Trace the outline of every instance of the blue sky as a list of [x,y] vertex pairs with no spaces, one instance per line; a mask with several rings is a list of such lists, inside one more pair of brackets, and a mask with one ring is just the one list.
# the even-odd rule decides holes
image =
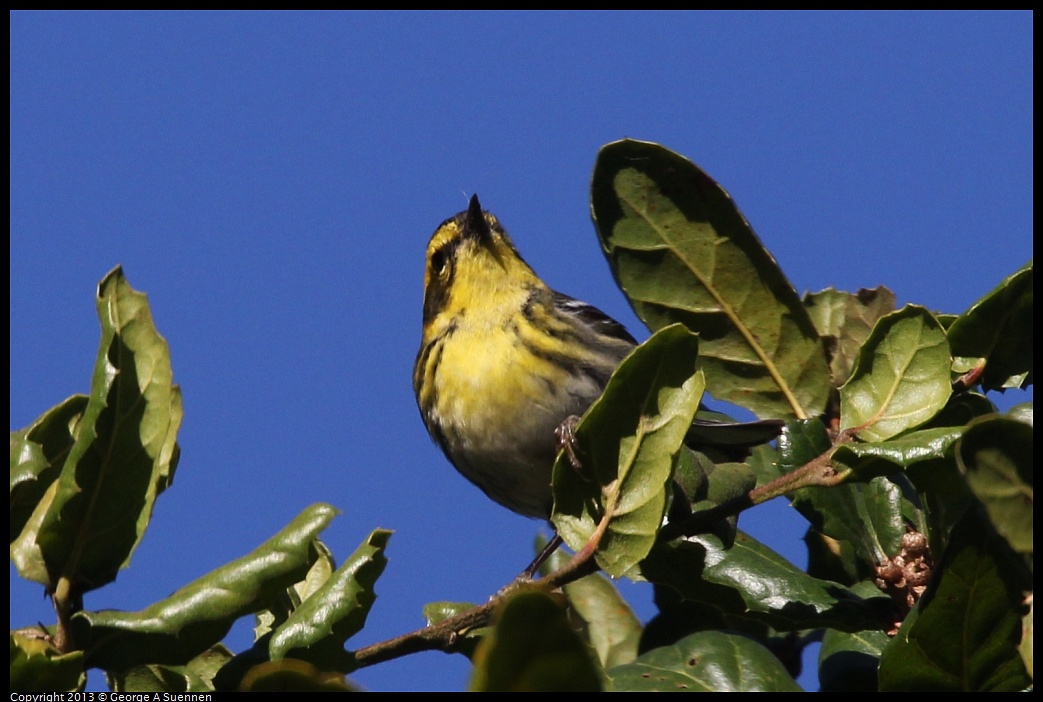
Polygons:
[[[508,513],[459,477],[427,437],[412,397],[411,370],[419,340],[424,249],[437,223],[465,208],[471,192],[499,217],[528,261],[553,287],[605,309],[642,338],[647,334],[612,281],[589,219],[589,182],[597,148],[622,136],[657,141],[697,162],[729,191],[799,292],[888,285],[900,299],[948,312],[961,311],[1032,257],[1032,14],[521,13],[205,13],[13,13],[10,17],[11,428],[19,428],[73,393],[87,391],[99,334],[93,299],[96,283],[119,262],[134,288],[146,291],[184,395],[183,454],[174,485],[158,502],[150,531],[118,581],[87,596],[87,608],[139,609],[258,545],[311,503],[327,501],[344,511],[322,537],[342,559],[376,526],[394,529],[375,607],[354,648],[420,627],[422,605],[433,600],[485,601],[528,563],[538,523]],[[352,679],[372,689],[461,689],[470,673],[466,659],[431,652],[359,672]],[[802,524],[782,501],[745,514],[739,525],[803,566]],[[40,590],[18,579],[12,567],[11,625],[54,621]],[[653,613],[647,588],[625,588],[643,619]],[[230,642],[238,651],[249,644],[248,626],[239,626]]]

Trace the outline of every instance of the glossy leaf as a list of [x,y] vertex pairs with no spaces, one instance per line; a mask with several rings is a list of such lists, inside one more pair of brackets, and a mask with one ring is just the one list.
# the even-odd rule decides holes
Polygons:
[[925,308],[909,305],[899,311],[881,318],[863,347],[850,380],[840,389],[842,429],[859,428],[858,437],[866,441],[883,441],[923,424],[943,409],[951,394],[950,368],[951,360],[946,334],[937,321]]
[[[790,495],[791,503],[809,522],[818,534],[851,544],[864,564],[875,565],[898,553],[901,536],[905,533],[900,488],[883,477],[876,477],[867,484],[848,483],[829,487],[811,487],[799,489]],[[821,421],[789,422],[779,441],[781,470],[787,473],[804,465],[829,449],[830,440]],[[845,569],[854,572],[860,570],[856,564],[844,564]],[[834,458],[833,463],[836,468],[843,469],[843,465]],[[857,450],[865,445],[854,445]],[[853,445],[845,444],[841,448]]]
[[883,286],[873,289],[862,289],[856,294],[829,289],[805,295],[804,302],[819,334],[830,340],[829,349],[830,367],[835,386],[840,386],[847,380],[861,348],[879,318],[895,310],[895,294]]
[[476,607],[475,603],[457,602],[440,601],[425,604],[422,611],[428,625],[432,625],[437,624],[447,619],[451,618]]
[[830,488],[804,488],[793,496],[793,505],[808,518],[817,531],[833,538],[851,543],[860,557],[868,564],[878,564],[899,553],[901,540],[906,531],[903,519],[900,488],[886,478],[878,477],[866,484],[841,485]]
[[87,651],[88,665],[111,670],[125,670],[137,665],[150,663],[182,665],[222,639],[236,620],[244,615],[266,608],[289,587],[304,577],[311,563],[311,542],[338,512],[327,504],[316,504],[305,510],[286,527],[251,553],[225,565],[183,587],[170,596],[138,612],[107,611],[78,613],[72,620],[74,640]]
[[703,535],[658,546],[641,565],[642,576],[655,583],[670,586],[687,599],[706,603],[725,612],[740,614],[767,624],[779,631],[790,631],[809,628],[830,627],[848,631],[880,627],[890,610],[890,600],[883,595],[869,599],[860,598],[840,584],[815,578],[802,571],[748,535],[739,532],[732,547],[726,549],[716,536]]
[[948,333],[954,356],[969,359],[984,358],[987,362],[980,382],[985,390],[1000,390],[1008,388],[1026,388],[1033,383],[1033,265],[1030,261],[1026,266],[1006,279],[996,288],[979,300],[953,322]]
[[924,596],[903,623],[898,634],[883,651],[879,671],[881,691],[1015,691],[1025,688],[1030,682],[1018,650],[1021,632],[1022,591],[1031,588],[1031,578],[1021,561],[993,531],[976,510],[967,510],[952,531],[948,545]]
[[658,331],[618,366],[601,397],[593,404],[575,429],[575,442],[583,468],[578,472],[563,451],[559,456],[553,474],[555,504],[552,521],[565,542],[576,552],[587,544],[607,514],[610,520],[596,553],[597,563],[608,573],[617,578],[642,559],[652,547],[666,511],[674,464],[703,392],[702,376],[694,370],[699,347],[697,338],[678,324]]
[[[69,450],[53,498],[32,529],[25,529],[12,545],[12,556],[24,577],[38,581],[55,591],[60,578],[73,585],[79,595],[114,580],[119,569],[126,566],[150,519],[155,499],[171,483],[178,458],[176,435],[182,418],[181,393],[173,383],[168,345],[155,329],[145,295],[132,289],[118,267],[99,283],[97,305],[102,327],[102,337],[88,400],[73,444]],[[31,566],[43,562],[45,574]]]
[[344,650],[343,643],[361,629],[376,598],[375,583],[388,562],[384,553],[391,531],[376,529],[367,539],[321,587],[301,603],[274,632],[269,644],[270,658],[274,660],[289,657],[307,661],[326,671],[350,672],[355,667],[353,657]]
[[600,691],[598,669],[590,659],[586,645],[570,627],[565,611],[547,595],[539,592],[520,592],[507,600],[498,613],[494,628],[482,641],[475,656],[475,666],[470,687],[472,691],[494,692],[515,691]]
[[254,638],[255,642],[268,635],[277,627],[282,625],[301,604],[305,600],[321,588],[332,576],[336,568],[336,563],[330,550],[320,539],[314,539],[311,546],[314,551],[314,558],[304,579],[296,583],[270,608],[255,613]]
[[706,631],[693,634],[672,645],[654,649],[630,664],[608,670],[609,690],[639,692],[671,691],[740,692],[797,692],[802,691],[778,659],[765,647],[751,639],[736,634]]
[[952,445],[959,439],[963,432],[963,428],[938,428],[914,432],[893,440],[863,444],[853,443],[845,444],[837,448],[832,457],[834,465],[841,469],[851,470],[855,478],[868,481],[877,476],[888,475],[905,471],[922,462],[945,458],[950,454]]
[[1014,550],[1030,557],[1033,553],[1033,427],[1020,421],[1000,416],[981,418],[968,428],[959,443],[956,453],[959,464],[973,493],[984,506],[992,524]]
[[656,144],[626,139],[606,145],[599,151],[592,182],[592,213],[603,248],[617,280],[637,314],[653,331],[679,321],[701,336],[700,366],[706,374],[708,391],[715,397],[748,408],[761,417],[806,417],[820,414],[825,408],[831,386],[824,345],[800,299],[726,191],[692,162]]

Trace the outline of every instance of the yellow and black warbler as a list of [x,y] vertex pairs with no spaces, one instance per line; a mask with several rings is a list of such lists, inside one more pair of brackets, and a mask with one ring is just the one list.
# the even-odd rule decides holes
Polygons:
[[[422,342],[414,365],[413,384],[420,412],[430,434],[459,472],[500,504],[524,516],[549,518],[552,506],[551,473],[558,447],[555,430],[569,417],[581,415],[601,393],[613,371],[637,343],[622,325],[594,307],[549,288],[522,258],[495,216],[482,210],[476,195],[471,197],[468,209],[440,223],[428,245],[426,257]],[[778,432],[774,423],[766,436],[745,444],[767,441]]]

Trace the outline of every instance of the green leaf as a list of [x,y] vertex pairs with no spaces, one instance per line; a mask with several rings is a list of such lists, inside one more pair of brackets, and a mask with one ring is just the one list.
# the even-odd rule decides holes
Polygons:
[[1033,427],[1020,421],[996,415],[977,420],[967,430],[959,442],[956,453],[957,459],[972,491],[985,508],[990,520],[997,531],[1015,551],[1031,557],[1033,553]]
[[882,475],[890,475],[908,470],[919,463],[948,457],[953,444],[959,439],[963,432],[963,428],[939,428],[917,431],[894,440],[863,444],[851,443],[841,445],[832,455],[833,464],[839,469],[852,471],[854,478],[867,481]]
[[[595,573],[565,585],[564,590],[571,606],[574,617],[582,623],[587,640],[596,653],[603,669],[631,662],[636,658],[643,626],[613,583],[600,574]],[[560,549],[548,559],[544,566],[544,572],[552,572],[566,565],[569,557]]]
[[12,543],[23,529],[50,486],[59,476],[70,449],[75,441],[80,419],[89,399],[82,395],[74,395],[46,412],[25,429],[11,433],[11,473],[10,496],[11,522],[10,539]]
[[654,585],[654,602],[658,612],[646,625],[641,637],[639,652],[646,652],[655,648],[673,644],[688,635],[700,631],[717,631],[724,630],[745,635],[764,643],[768,640],[772,632],[767,624],[749,617],[744,604],[736,592],[722,588],[717,589],[725,596],[718,600],[698,601],[685,599],[678,591],[668,585],[658,585]]
[[374,587],[387,562],[384,551],[392,532],[378,528],[317,591],[302,602],[274,632],[269,644],[270,658],[274,660],[290,657],[307,661],[326,671],[349,672],[355,668],[354,658],[343,649],[345,641],[363,628],[369,612],[376,598]]
[[909,466],[906,474],[913,485],[921,502],[926,519],[928,539],[932,552],[939,553],[943,551],[948,540],[948,535],[955,523],[969,506],[974,502],[973,496],[960,473],[951,451],[946,457],[923,460]]
[[817,531],[833,538],[851,543],[859,556],[868,564],[879,564],[901,551],[901,538],[906,532],[902,511],[902,496],[900,487],[883,477],[878,477],[866,484],[841,485],[830,488],[812,487],[799,490],[793,497],[793,504],[812,524]]
[[88,665],[109,670],[125,670],[137,665],[150,663],[182,665],[222,639],[236,620],[245,615],[270,606],[286,589],[304,577],[312,560],[311,542],[338,512],[331,506],[319,503],[306,509],[281,531],[249,554],[223,566],[183,587],[169,597],[138,612],[106,611],[77,613],[71,621],[76,645],[86,649]]
[[692,162],[656,144],[624,139],[604,146],[599,152],[592,181],[592,214],[604,250],[617,281],[637,314],[653,331],[679,321],[701,336],[700,366],[706,374],[708,390],[717,398],[748,408],[761,417],[810,417],[824,412],[831,384],[824,346],[800,299],[726,191]]
[[499,611],[494,629],[482,640],[475,657],[475,667],[470,687],[471,691],[601,691],[598,670],[590,659],[585,644],[570,627],[565,611],[546,594],[532,591],[518,593],[507,600]]
[[[38,520],[30,519],[34,529],[24,529],[12,546],[12,555],[23,577],[43,583],[50,591],[58,590],[58,579],[64,579],[73,593],[78,595],[114,580],[119,569],[127,565],[149,522],[156,497],[171,483],[179,454],[175,439],[182,417],[180,390],[173,384],[168,345],[155,329],[145,295],[131,289],[118,266],[99,283],[97,305],[103,331],[89,397],[72,446],[69,450],[52,500]],[[31,564],[41,562],[46,566],[45,574]]]
[[[819,672],[820,692],[876,692],[878,688],[877,672],[881,653],[891,639],[882,631],[841,632],[833,629],[826,629],[819,655]],[[877,587],[868,582],[861,582],[852,589],[859,594],[872,597]]]
[[122,693],[145,692],[213,692],[215,688],[212,681],[219,670],[234,657],[225,646],[219,644],[204,651],[183,666],[158,665],[154,664],[136,666],[126,671],[110,672],[109,678],[113,691]]
[[255,613],[255,624],[254,631],[255,643],[272,632],[277,627],[282,625],[303,601],[320,589],[332,576],[337,567],[331,552],[321,540],[315,538],[311,545],[315,552],[313,561],[304,579],[296,583],[270,608]]
[[830,341],[829,348],[830,367],[835,385],[839,386],[847,380],[861,348],[878,319],[895,310],[895,295],[889,289],[881,286],[874,289],[862,289],[856,294],[829,289],[805,295],[804,302],[819,334]]
[[[899,553],[901,536],[906,532],[903,516],[901,488],[884,477],[870,478],[868,484],[847,483],[830,487],[810,487],[797,490],[790,497],[791,503],[809,522],[816,532],[836,540],[849,543],[864,565],[874,566]],[[787,473],[804,465],[830,448],[830,440],[821,421],[789,422],[779,440],[781,470]],[[844,563],[844,568],[852,573],[862,570],[856,563]],[[853,446],[857,452],[866,445],[843,444],[837,451]],[[844,464],[836,460],[834,451],[833,465],[840,471]]]
[[1001,282],[999,286],[975,303],[964,313],[958,317],[947,331],[954,356],[967,359],[986,358],[986,365],[980,382],[985,390],[1028,387],[1033,381],[1033,265],[1031,260],[1027,265]]
[[427,603],[421,610],[429,626],[437,624],[443,621],[475,608],[477,606],[473,603],[441,601]]
[[828,627],[849,631],[880,627],[890,612],[890,600],[881,593],[872,599],[861,598],[842,585],[810,576],[746,534],[739,532],[732,547],[726,549],[716,536],[701,535],[659,546],[641,564],[641,574],[650,581],[672,587],[686,599],[706,603],[725,613],[741,614],[781,631]]
[[942,411],[920,429],[948,427],[962,427],[977,417],[995,413],[998,411],[995,405],[985,396],[979,393],[967,391],[963,391],[952,396]]
[[703,389],[702,376],[694,370],[699,347],[697,338],[678,324],[661,330],[636,349],[615,371],[601,397],[591,406],[575,429],[575,446],[583,465],[577,472],[563,451],[554,466],[553,483],[555,502],[552,520],[559,534],[575,552],[584,547],[598,531],[605,516],[609,519],[595,556],[600,567],[616,578],[641,560],[652,547],[666,511],[674,464],[700,401]]
[[886,647],[881,658],[879,673],[880,691],[1017,691],[1031,684],[1018,650],[1021,633],[1022,591],[1031,588],[1031,578],[1020,560],[994,532],[975,509],[966,511],[953,530],[944,554],[923,596],[914,610],[904,621],[898,634]]
[[951,360],[947,339],[944,331],[930,312],[918,306],[909,305],[880,319],[862,349],[851,378],[841,389],[841,429],[859,428],[858,436],[865,441],[883,441],[925,423],[943,409],[951,394],[950,370]]
[[10,632],[10,689],[12,693],[75,691],[82,689],[86,679],[83,650],[61,654],[39,629],[24,629]]
[[748,638],[735,634],[708,631],[693,634],[672,645],[655,649],[641,656],[635,662],[608,670],[609,690],[650,692],[657,691],[718,691],[749,692],[764,691],[797,692],[802,691],[779,660],[764,646]]
[[865,578],[869,577],[872,573],[867,564],[856,552],[854,547],[850,542],[838,540],[822,534],[810,526],[803,537],[807,550],[807,573],[816,578],[833,581],[850,586]]

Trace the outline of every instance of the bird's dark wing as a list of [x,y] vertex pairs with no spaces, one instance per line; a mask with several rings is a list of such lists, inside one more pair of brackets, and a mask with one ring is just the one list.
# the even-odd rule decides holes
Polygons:
[[600,334],[628,342],[636,346],[637,342],[624,326],[597,308],[589,304],[555,291],[552,296],[555,307],[564,313],[575,317]]

